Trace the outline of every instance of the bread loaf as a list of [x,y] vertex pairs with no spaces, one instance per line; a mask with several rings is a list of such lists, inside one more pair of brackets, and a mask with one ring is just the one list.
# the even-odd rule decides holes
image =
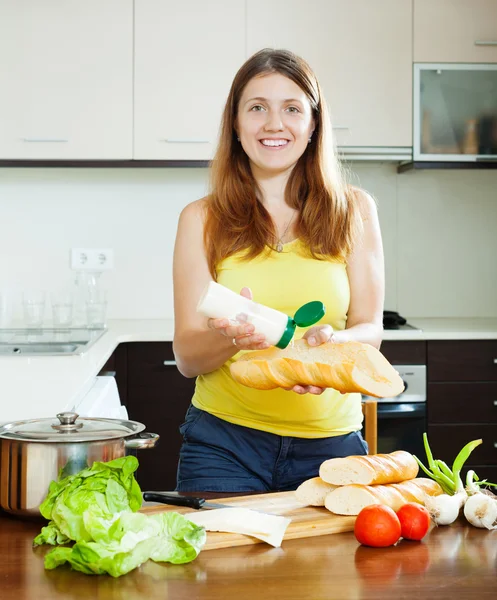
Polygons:
[[440,495],[444,492],[438,483],[428,478],[418,478],[396,484],[378,485],[371,486],[356,484],[341,486],[328,493],[325,499],[325,507],[333,513],[341,515],[357,515],[366,506],[373,504],[382,504],[388,506],[396,511],[404,504],[408,502],[416,502],[424,505],[425,494],[432,496]]
[[305,481],[296,489],[295,494],[298,501],[305,505],[318,506],[325,506],[325,498],[328,493],[336,488],[336,486],[325,482],[319,477],[315,477]]
[[358,342],[336,343],[328,343],[317,346],[309,346],[305,339],[300,339],[285,349],[272,347],[267,350],[248,352],[230,365],[232,377],[238,382],[249,387],[264,390],[270,390],[278,387],[290,388],[297,384],[310,385],[326,388],[333,388],[343,393],[358,392],[376,397],[395,397],[403,391],[405,385],[398,373],[381,353],[373,346]]
[[359,484],[368,485],[398,483],[415,478],[419,470],[418,464],[414,458],[409,452],[401,451],[396,451],[389,454],[381,454],[362,456],[351,456],[343,458],[335,458],[327,460],[321,464],[319,475],[322,480],[330,484],[337,485]]

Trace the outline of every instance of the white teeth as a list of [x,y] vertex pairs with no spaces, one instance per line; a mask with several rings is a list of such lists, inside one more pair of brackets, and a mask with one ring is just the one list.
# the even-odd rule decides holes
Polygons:
[[265,140],[261,140],[262,144],[268,146],[282,146],[287,144],[289,140],[279,140],[267,139],[263,139]]

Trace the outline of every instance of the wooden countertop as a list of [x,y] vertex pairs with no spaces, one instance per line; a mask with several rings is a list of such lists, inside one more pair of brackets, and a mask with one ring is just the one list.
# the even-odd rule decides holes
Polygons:
[[432,529],[422,542],[401,541],[397,546],[383,549],[366,548],[359,545],[351,533],[285,541],[280,549],[262,544],[202,552],[193,563],[183,565],[148,562],[138,569],[117,579],[106,576],[87,576],[64,567],[51,571],[44,570],[43,559],[48,547],[32,548],[32,541],[43,523],[24,521],[0,513],[0,599],[5,600],[43,600],[47,599],[151,600],[157,598],[172,600],[255,600],[259,598],[291,600],[296,599],[319,600],[412,598],[435,599],[495,598],[497,594],[497,530],[491,532],[470,527],[462,520],[454,525]]

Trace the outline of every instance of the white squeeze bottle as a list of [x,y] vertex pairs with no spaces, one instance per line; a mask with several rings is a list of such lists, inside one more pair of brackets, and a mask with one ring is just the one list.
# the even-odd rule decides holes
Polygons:
[[197,308],[198,312],[209,318],[226,318],[235,323],[250,323],[254,325],[255,332],[264,334],[268,343],[279,348],[286,348],[292,339],[297,326],[302,327],[307,327],[314,324],[324,316],[325,308],[322,302],[314,301],[305,304],[298,309],[293,318],[281,312],[244,297],[211,280],[201,295]]

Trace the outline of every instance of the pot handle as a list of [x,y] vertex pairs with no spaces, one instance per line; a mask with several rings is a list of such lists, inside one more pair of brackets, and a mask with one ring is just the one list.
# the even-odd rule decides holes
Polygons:
[[130,439],[124,439],[126,449],[144,449],[153,448],[157,443],[160,437],[159,435],[154,433],[142,432],[135,437]]

